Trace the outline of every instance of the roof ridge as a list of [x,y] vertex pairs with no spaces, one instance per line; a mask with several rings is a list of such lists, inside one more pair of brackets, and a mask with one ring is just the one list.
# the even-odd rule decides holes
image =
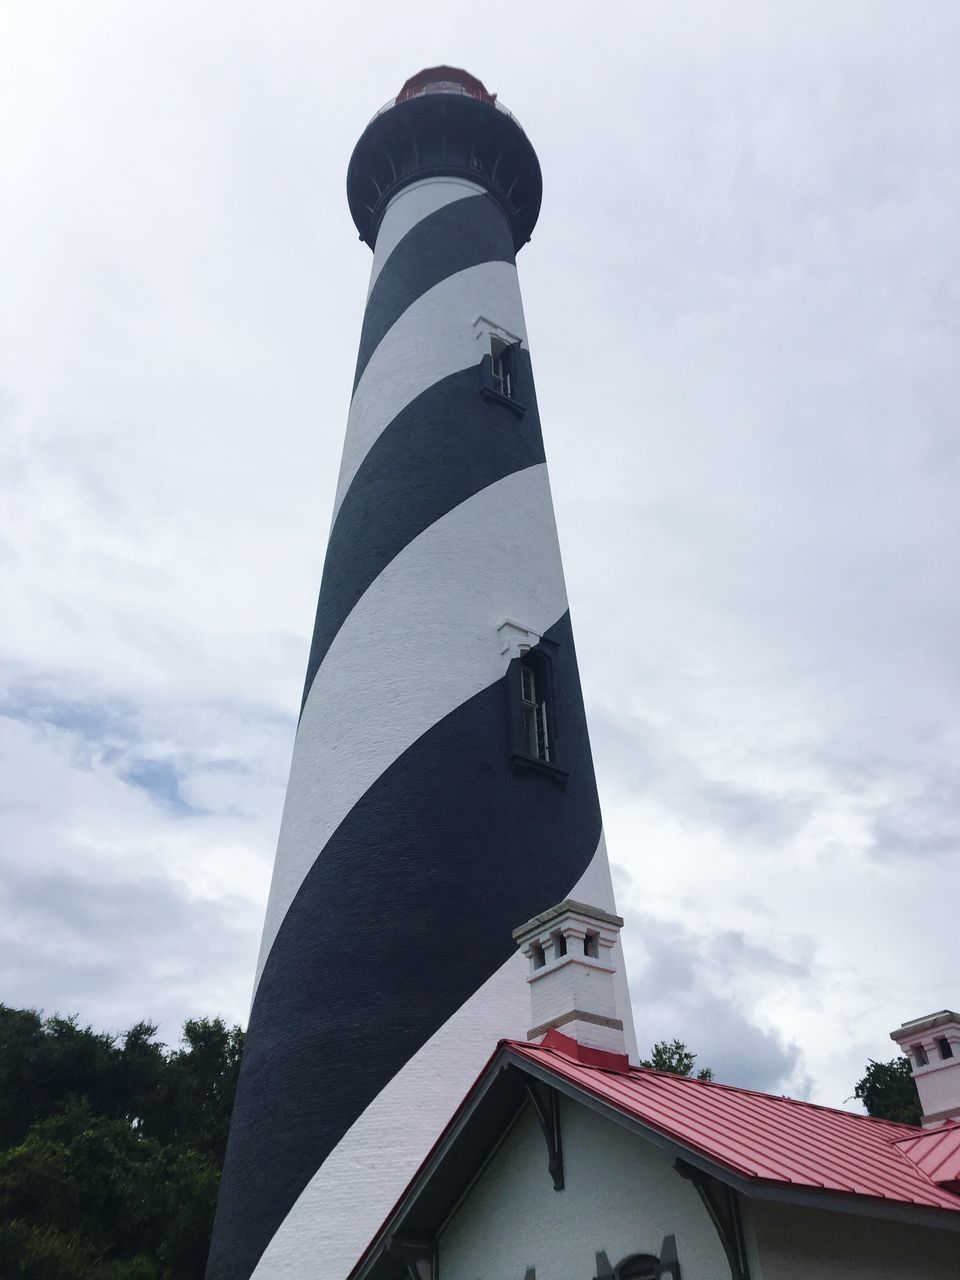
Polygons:
[[[657,1069],[631,1065],[629,1075],[652,1075],[671,1078],[689,1085],[720,1089],[740,1094],[745,1094],[830,1113],[860,1122],[867,1121],[875,1125],[904,1131],[898,1140],[920,1136],[924,1131],[918,1126],[850,1111],[844,1109],[793,1097],[785,1094],[776,1094],[714,1080],[699,1080],[694,1077]],[[538,1048],[540,1046],[524,1046]]]

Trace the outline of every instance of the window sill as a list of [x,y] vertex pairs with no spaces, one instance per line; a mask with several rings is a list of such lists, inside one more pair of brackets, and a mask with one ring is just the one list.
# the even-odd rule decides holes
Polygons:
[[519,771],[528,770],[546,775],[557,785],[564,789],[570,772],[554,764],[536,759],[530,756],[519,754],[513,754],[510,758],[511,767]]
[[517,418],[522,418],[526,411],[526,407],[518,402],[488,386],[481,387],[481,397],[486,400],[499,404],[509,409]]

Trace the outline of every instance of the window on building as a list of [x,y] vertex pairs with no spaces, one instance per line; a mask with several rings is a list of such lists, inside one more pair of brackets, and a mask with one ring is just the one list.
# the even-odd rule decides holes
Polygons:
[[527,409],[518,398],[522,390],[521,363],[520,351],[522,341],[484,317],[479,317],[474,323],[482,355],[479,366],[480,378],[480,393],[482,398],[493,401],[502,408],[506,408],[515,416],[522,419]]
[[514,381],[513,360],[513,348],[497,335],[491,335],[491,372],[494,388],[499,394],[509,399],[513,398]]
[[535,660],[528,656],[524,656],[521,661],[520,671],[521,679],[521,695],[523,715],[525,744],[528,754],[534,759],[546,762],[551,760],[550,749],[546,689],[539,686],[546,681],[539,681]]
[[948,1059],[954,1057],[953,1049],[948,1039],[944,1037],[937,1040],[937,1046],[941,1059]]
[[914,1059],[915,1065],[919,1067],[928,1065],[928,1058],[925,1050],[922,1044],[916,1044],[912,1046],[911,1051]]
[[615,1270],[616,1280],[656,1280],[657,1270],[659,1266],[659,1259],[651,1255],[632,1255],[620,1263]]
[[599,958],[599,951],[598,936],[595,934],[586,934],[583,940],[583,949],[586,956],[594,958]]

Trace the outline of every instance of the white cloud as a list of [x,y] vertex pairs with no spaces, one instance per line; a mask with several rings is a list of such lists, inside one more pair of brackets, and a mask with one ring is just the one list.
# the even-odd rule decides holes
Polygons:
[[244,1015],[330,514],[369,262],[348,218],[342,178],[363,123],[418,67],[445,60],[473,69],[516,111],[537,147],[546,177],[542,222],[520,261],[542,413],[612,855],[623,869],[640,1037],[681,1035],[727,1072],[841,1103],[867,1058],[893,1056],[885,1033],[900,1020],[953,1002],[958,696],[957,316],[958,96],[953,60],[960,17],[951,4],[683,4],[523,5],[498,25],[450,4],[360,5],[339,14],[292,0],[255,13],[226,5],[141,7],[102,3],[8,5],[0,16],[0,417],[4,626],[7,934],[3,1000],[70,1010],[111,1027],[154,1012],[172,1024],[193,1011]]

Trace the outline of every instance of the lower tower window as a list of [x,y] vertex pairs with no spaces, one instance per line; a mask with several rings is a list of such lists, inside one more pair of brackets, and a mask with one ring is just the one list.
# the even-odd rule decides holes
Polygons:
[[528,753],[534,759],[546,762],[551,760],[548,722],[548,712],[546,700],[542,695],[545,691],[538,688],[537,672],[534,661],[529,655],[525,655],[521,661],[520,671],[521,677],[521,688],[525,741]]
[[506,700],[504,708],[511,767],[518,771],[528,771],[549,777],[555,785],[563,788],[570,773],[563,766],[562,725],[561,721],[562,685],[556,685],[555,664],[559,648],[556,641],[507,619],[497,628],[501,646],[501,657],[508,661],[504,689]]

